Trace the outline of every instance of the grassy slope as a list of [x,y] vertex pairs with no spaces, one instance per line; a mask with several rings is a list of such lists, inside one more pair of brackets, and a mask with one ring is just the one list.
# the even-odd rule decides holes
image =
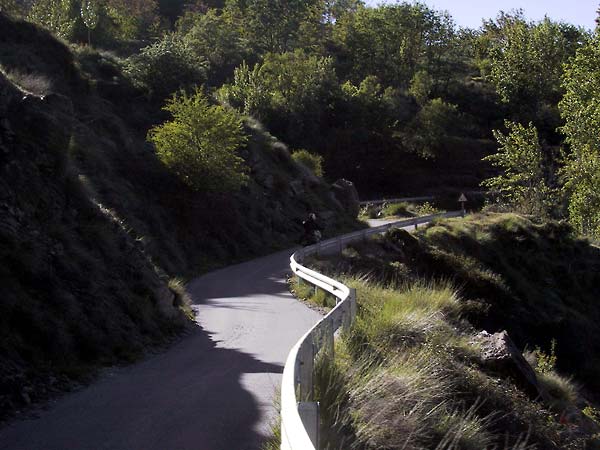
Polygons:
[[[325,433],[334,448],[349,448],[489,448],[598,448],[597,428],[580,413],[596,391],[597,375],[598,304],[599,249],[573,237],[563,224],[536,225],[522,217],[511,215],[491,215],[439,222],[420,231],[415,239],[401,230],[346,251],[341,259],[315,261],[315,265],[330,273],[368,274],[371,281],[348,279],[359,291],[359,318],[351,334],[340,341],[335,364],[323,363],[319,375],[320,393],[330,434]],[[551,339],[556,337],[557,367],[546,363],[539,351],[527,355],[538,371],[538,380],[551,395],[545,402],[531,400],[513,382],[483,365],[474,335],[482,328],[490,332],[506,329],[520,347],[548,346]],[[582,389],[570,382],[564,376],[576,376]],[[461,287],[458,294],[452,286]]]
[[[165,118],[157,105],[149,104],[121,75],[118,60],[89,49],[71,49],[34,25],[10,20],[0,14],[0,65],[9,78],[0,74],[0,391],[0,412],[7,413],[69,386],[69,380],[92,372],[98,366],[136,358],[147,345],[165,342],[182,328],[184,319],[166,286],[171,276],[185,277],[229,262],[293,245],[301,230],[300,220],[309,210],[330,211],[338,209],[326,184],[307,175],[290,157],[284,146],[254,123],[247,124],[250,141],[243,153],[253,172],[249,186],[235,195],[193,194],[163,168],[145,141],[147,128]],[[340,219],[329,224],[329,232],[357,225],[342,214]],[[305,192],[296,198],[288,186],[295,179]]]

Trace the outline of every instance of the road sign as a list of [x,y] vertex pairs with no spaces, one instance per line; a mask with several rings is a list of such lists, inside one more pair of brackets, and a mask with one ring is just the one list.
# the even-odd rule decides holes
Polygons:
[[461,204],[461,208],[462,210],[463,216],[466,214],[465,203],[466,202],[468,201],[464,193],[461,193],[461,194],[458,200]]

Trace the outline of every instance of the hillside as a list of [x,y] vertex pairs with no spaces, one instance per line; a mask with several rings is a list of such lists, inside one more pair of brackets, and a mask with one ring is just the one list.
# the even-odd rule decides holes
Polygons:
[[2,416],[70,387],[72,380],[83,380],[101,366],[130,361],[140,356],[148,346],[166,343],[187,327],[185,299],[173,278],[183,278],[242,259],[294,245],[301,231],[301,220],[313,210],[325,221],[328,233],[357,226],[356,220],[345,212],[354,192],[344,182],[332,187],[292,160],[285,145],[263,130],[258,123],[248,118],[244,126],[250,140],[240,152],[250,169],[250,183],[237,193],[213,194],[191,191],[162,165],[145,139],[148,129],[166,118],[164,113],[126,80],[112,56],[87,48],[71,48],[37,26],[0,15],[0,334],[0,401]]
[[313,260],[312,267],[337,276],[358,289],[359,315],[353,330],[338,343],[335,363],[322,362],[319,374],[320,399],[326,411],[325,435],[331,448],[540,448],[598,448],[598,347],[600,250],[586,241],[576,238],[566,224],[553,222],[538,224],[515,214],[491,214],[439,221],[423,228],[413,235],[398,229],[365,243],[353,245],[340,256]]

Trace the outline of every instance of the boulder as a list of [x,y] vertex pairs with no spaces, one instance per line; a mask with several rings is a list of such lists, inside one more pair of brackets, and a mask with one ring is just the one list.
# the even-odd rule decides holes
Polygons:
[[332,186],[332,190],[337,200],[350,215],[355,218],[358,217],[360,209],[360,205],[358,193],[353,183],[344,179],[338,179]]
[[490,334],[484,330],[475,337],[475,343],[479,344],[481,351],[481,362],[484,367],[491,371],[501,376],[510,378],[532,398],[537,399],[549,400],[549,396],[538,383],[537,377],[535,371],[525,359],[506,331]]

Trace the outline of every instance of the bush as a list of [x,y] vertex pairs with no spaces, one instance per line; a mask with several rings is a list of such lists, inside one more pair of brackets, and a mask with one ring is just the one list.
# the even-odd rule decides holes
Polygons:
[[292,158],[297,162],[301,164],[310,169],[313,174],[319,177],[323,177],[323,173],[322,164],[323,160],[322,156],[312,153],[311,153],[306,150],[299,150],[292,153]]
[[236,112],[219,105],[211,106],[202,92],[198,89],[191,97],[184,93],[173,96],[167,103],[164,109],[172,114],[173,119],[151,129],[148,134],[148,140],[154,143],[159,159],[187,185],[194,190],[221,191],[238,190],[247,180],[246,169],[243,159],[235,154],[236,150],[246,142],[247,137],[243,132],[241,119]]
[[205,60],[197,56],[190,46],[175,35],[171,34],[166,36],[160,41],[142,49],[140,53],[132,56],[126,60],[124,71],[132,80],[135,85],[147,91],[150,96],[161,101],[180,89],[186,90],[203,83],[206,79],[207,64]]

